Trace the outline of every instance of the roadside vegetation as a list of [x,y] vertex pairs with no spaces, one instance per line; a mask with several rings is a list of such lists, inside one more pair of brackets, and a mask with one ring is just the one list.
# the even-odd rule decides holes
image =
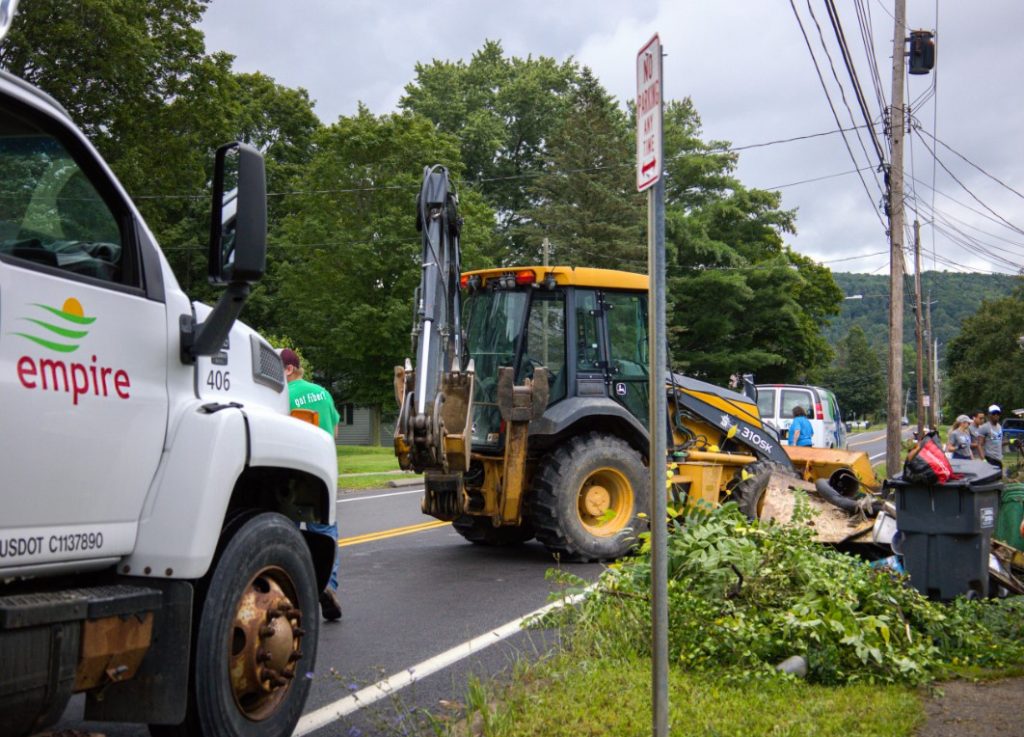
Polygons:
[[[1024,662],[1024,600],[932,602],[919,594],[900,576],[814,542],[806,526],[763,526],[746,520],[733,504],[712,512],[692,512],[684,524],[673,523],[668,548],[672,724],[674,734],[910,735],[923,718],[917,687],[958,674],[973,677],[1014,668]],[[609,567],[594,590],[579,607],[562,609],[536,624],[563,628],[563,650],[545,662],[522,670],[510,684],[494,687],[470,701],[470,723],[482,735],[644,735],[649,729],[650,685],[650,551],[646,540],[638,556]],[[779,673],[774,666],[794,654],[806,658],[806,680]],[[561,570],[551,576],[570,591],[586,583]]]
[[400,469],[392,447],[354,446],[337,446],[339,477],[339,488],[349,490],[365,489],[379,487],[397,479],[405,480],[422,478],[417,474],[403,473]]

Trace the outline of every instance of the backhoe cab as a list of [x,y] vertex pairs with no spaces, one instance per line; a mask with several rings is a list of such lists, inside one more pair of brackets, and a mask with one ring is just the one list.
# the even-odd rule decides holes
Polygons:
[[[394,444],[401,466],[425,473],[424,513],[452,522],[456,530],[473,543],[496,545],[537,539],[562,559],[597,560],[620,557],[634,545],[649,508],[648,398],[652,383],[648,365],[647,276],[604,269],[538,266],[471,271],[454,280],[452,269],[458,259],[457,234],[444,245],[445,217],[438,194],[452,189],[435,185],[436,169],[426,171],[420,209],[424,227],[423,273],[414,332],[416,369],[396,367],[396,390],[401,408]],[[653,383],[669,394],[669,413],[659,430],[669,435],[671,490],[678,505],[715,504],[733,498],[750,517],[792,514],[793,505],[770,497],[788,494],[789,486],[824,480],[852,495],[877,485],[866,455],[831,450],[828,459],[804,452],[796,466],[773,429],[760,420],[754,391],[746,395],[666,371]],[[824,535],[844,539],[852,532],[840,527]],[[444,295],[443,315],[431,295]]]

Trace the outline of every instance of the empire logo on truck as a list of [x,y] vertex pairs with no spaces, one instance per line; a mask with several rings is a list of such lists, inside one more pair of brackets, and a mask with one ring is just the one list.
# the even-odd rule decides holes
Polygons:
[[[61,392],[71,395],[73,405],[78,405],[80,398],[88,396],[116,398],[126,400],[130,398],[130,378],[126,370],[101,365],[93,354],[87,362],[67,361],[63,359],[22,355],[16,362],[17,378],[24,389]],[[14,334],[50,351],[61,354],[74,354],[81,346],[80,342],[89,335],[91,325],[98,319],[86,314],[82,305],[75,297],[68,297],[60,308],[37,303],[31,305],[37,316],[21,318],[33,325],[32,332],[15,332]]]

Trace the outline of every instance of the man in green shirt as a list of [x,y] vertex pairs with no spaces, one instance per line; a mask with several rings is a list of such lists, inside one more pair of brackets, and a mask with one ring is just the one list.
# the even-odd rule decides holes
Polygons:
[[[319,426],[333,437],[340,417],[332,397],[326,389],[303,378],[303,371],[299,357],[293,350],[285,348],[280,353],[287,379],[291,409],[302,409],[311,410],[318,413]],[[338,568],[337,551],[338,531],[336,523],[331,525],[312,522],[306,525],[310,531],[330,536],[335,544],[335,560],[328,586],[320,595],[321,610],[325,619],[331,621],[339,619],[342,615],[340,603],[337,594],[338,585],[337,572]]]

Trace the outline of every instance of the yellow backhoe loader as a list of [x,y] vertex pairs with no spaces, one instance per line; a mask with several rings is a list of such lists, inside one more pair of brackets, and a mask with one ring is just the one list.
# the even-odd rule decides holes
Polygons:
[[[667,490],[681,507],[735,500],[747,516],[787,520],[795,508],[794,487],[807,489],[820,539],[835,543],[863,534],[881,503],[875,495],[879,486],[866,454],[829,449],[783,447],[775,430],[760,419],[753,382],[747,379],[744,392],[732,391],[666,370],[651,378],[648,365],[647,276],[618,271],[560,266],[535,266],[460,272],[457,198],[443,167],[427,168],[419,199],[417,221],[423,235],[423,278],[416,296],[412,360],[395,369],[395,389],[400,411],[393,442],[401,467],[425,473],[424,513],[451,522],[468,541],[498,546],[536,538],[563,560],[608,560],[628,553],[649,509],[649,463],[666,466]],[[670,458],[649,458],[648,396],[652,386],[668,393],[668,414],[654,431],[667,433]]]

